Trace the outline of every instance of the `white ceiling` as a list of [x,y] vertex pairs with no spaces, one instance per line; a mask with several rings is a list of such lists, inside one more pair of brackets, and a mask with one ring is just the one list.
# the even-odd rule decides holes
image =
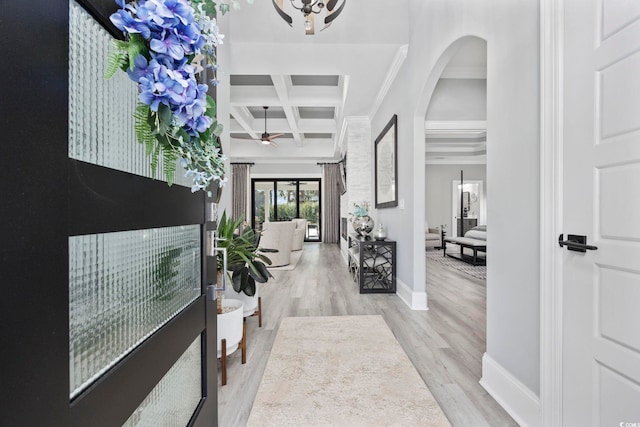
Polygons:
[[[220,19],[226,20],[224,49],[228,49],[229,64],[224,65],[224,72],[230,74],[230,157],[232,161],[250,161],[258,163],[311,163],[340,159],[339,140],[346,116],[373,116],[405,56],[409,37],[407,0],[367,0],[365,9],[352,0],[348,0],[342,13],[329,28],[320,32],[316,24],[316,35],[304,35],[302,13],[294,10],[284,1],[284,7],[293,19],[293,29],[278,16],[270,0],[260,0],[251,5],[245,4]],[[486,46],[470,46],[463,48],[448,69],[449,77],[462,78],[486,76]],[[234,138],[239,136],[259,138],[265,130],[263,106],[268,106],[267,129],[269,134],[284,133],[283,137],[276,139],[277,147],[263,145],[258,141]],[[453,132],[437,141],[453,142]],[[380,17],[384,17],[384,26],[380,26]]]

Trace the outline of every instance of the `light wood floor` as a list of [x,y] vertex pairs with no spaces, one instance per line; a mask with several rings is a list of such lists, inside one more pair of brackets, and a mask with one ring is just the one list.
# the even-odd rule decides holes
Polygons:
[[377,314],[382,315],[450,421],[453,426],[518,426],[513,420],[484,390],[478,383],[481,376],[481,357],[485,350],[485,282],[432,262],[427,264],[427,290],[430,310],[426,311],[412,311],[395,295],[360,295],[348,272],[337,245],[307,243],[301,260],[294,271],[273,271],[275,278],[261,288],[263,311],[263,328],[258,328],[256,317],[247,319],[248,352],[246,365],[241,365],[239,350],[228,357],[228,385],[218,387],[219,411],[219,426],[224,427],[245,426],[281,320],[285,316],[313,316]]

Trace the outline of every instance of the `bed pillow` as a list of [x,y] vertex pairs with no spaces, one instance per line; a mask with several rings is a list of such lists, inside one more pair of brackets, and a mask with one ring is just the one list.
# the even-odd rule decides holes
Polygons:
[[[480,227],[475,227],[465,233],[464,237],[477,239],[480,240],[485,240],[486,242],[486,226],[478,226]],[[484,229],[479,229],[481,227]]]

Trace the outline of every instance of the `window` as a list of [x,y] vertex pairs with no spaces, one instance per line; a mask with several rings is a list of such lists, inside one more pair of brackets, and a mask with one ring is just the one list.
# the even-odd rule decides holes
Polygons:
[[320,215],[320,179],[252,179],[252,201],[253,211],[252,226],[257,230],[261,230],[264,221],[286,221],[295,218],[302,218],[307,219],[307,228],[305,232],[305,241],[320,241],[321,232]]

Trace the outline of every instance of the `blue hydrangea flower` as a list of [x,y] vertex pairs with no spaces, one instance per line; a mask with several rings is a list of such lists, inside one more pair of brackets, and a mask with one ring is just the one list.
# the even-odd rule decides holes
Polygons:
[[151,34],[151,30],[148,24],[138,19],[133,18],[130,12],[124,9],[121,9],[111,15],[110,18],[111,22],[120,30],[126,33],[133,34],[137,33],[141,34],[143,38],[148,39]]
[[158,53],[167,55],[176,60],[182,60],[185,55],[185,50],[182,45],[179,39],[175,35],[171,33],[164,32],[161,34],[161,38],[155,38],[151,39],[149,45],[151,50]]
[[143,55],[138,55],[134,61],[134,69],[128,69],[127,73],[130,79],[135,82],[139,82],[142,77],[146,78],[148,80],[154,79],[155,72],[158,70],[159,66],[158,62],[153,58],[149,63]]
[[[193,181],[192,191],[204,190],[213,179],[219,181],[220,186],[224,185],[224,155],[202,135],[212,126],[214,119],[206,115],[208,86],[197,82],[195,74],[203,69],[190,64],[191,59],[206,57],[214,64],[207,67],[215,68],[215,46],[222,43],[223,35],[219,34],[216,20],[207,16],[201,3],[194,9],[188,0],[140,0],[125,4],[125,0],[115,0],[121,9],[111,15],[110,19],[125,35],[140,34],[146,44],[146,50],[134,58],[132,68],[126,70],[130,79],[137,83],[140,101],[156,113],[162,104],[171,110],[171,131],[165,135],[179,144],[163,148],[172,150],[180,158],[180,162]],[[182,129],[190,137],[184,138],[184,133],[176,141],[177,129]],[[218,83],[212,79],[212,84]]]

